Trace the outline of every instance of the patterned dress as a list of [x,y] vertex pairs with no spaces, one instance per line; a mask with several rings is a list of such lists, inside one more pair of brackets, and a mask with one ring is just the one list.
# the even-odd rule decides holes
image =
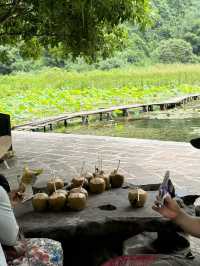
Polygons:
[[6,255],[6,259],[9,266],[62,266],[63,264],[63,253],[61,245],[59,242],[50,239],[42,238],[33,238],[31,239],[26,239],[22,241],[19,241],[16,246],[11,248],[9,247],[4,248],[4,251]]

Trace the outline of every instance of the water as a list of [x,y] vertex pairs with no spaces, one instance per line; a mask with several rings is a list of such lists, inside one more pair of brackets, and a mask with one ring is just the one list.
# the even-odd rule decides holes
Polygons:
[[131,138],[152,139],[160,140],[173,141],[187,142],[194,138],[200,137],[200,100],[196,100],[189,103],[179,108],[171,109],[163,111],[158,110],[154,110],[154,112],[142,113],[139,111],[133,110],[129,115],[129,117],[121,117],[117,114],[113,113],[113,117],[116,117],[111,121],[98,121],[98,115],[95,120],[89,121],[89,125],[81,125],[79,121],[66,128],[60,128],[57,130],[58,132],[78,134],[85,134],[121,137]]
[[99,135],[119,137],[133,138],[152,139],[172,141],[178,141],[187,142],[191,139],[196,137],[200,137],[200,117],[196,118],[163,119],[158,119],[154,118],[152,119],[146,118],[134,120],[132,119],[118,119],[114,121],[94,122],[89,125],[85,126],[79,125],[70,126],[65,129],[59,129],[59,132],[78,134],[84,134]]

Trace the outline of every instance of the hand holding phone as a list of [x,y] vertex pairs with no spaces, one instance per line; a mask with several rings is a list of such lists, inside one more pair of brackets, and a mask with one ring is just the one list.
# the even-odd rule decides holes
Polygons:
[[165,174],[163,181],[160,186],[158,191],[157,200],[158,207],[160,207],[164,206],[164,201],[166,197],[166,196],[175,197],[175,190],[173,185],[170,179],[170,173],[168,170]]

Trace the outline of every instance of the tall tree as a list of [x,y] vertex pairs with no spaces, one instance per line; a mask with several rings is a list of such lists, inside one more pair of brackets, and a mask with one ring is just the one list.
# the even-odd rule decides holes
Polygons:
[[121,23],[127,20],[131,20],[139,25],[143,26],[148,22],[149,0],[0,0],[0,44],[7,43],[13,43],[20,40],[28,41],[30,46],[30,40],[34,38],[34,45],[37,37],[38,44],[55,46],[61,43],[66,51],[70,52],[75,56],[80,54],[89,55],[94,55],[101,47],[104,41],[104,31],[111,32],[112,28]]

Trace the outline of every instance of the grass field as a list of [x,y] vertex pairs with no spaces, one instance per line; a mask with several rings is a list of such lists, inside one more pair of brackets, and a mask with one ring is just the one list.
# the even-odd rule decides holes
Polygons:
[[159,65],[150,67],[140,68],[117,69],[109,71],[95,71],[76,73],[78,72],[69,72],[59,69],[47,69],[37,73],[23,73],[7,76],[0,76],[0,112],[9,113],[11,116],[13,126],[20,123],[66,112],[70,112],[100,108],[108,106],[125,104],[143,102],[148,102],[166,99],[174,96],[196,92],[200,92],[200,65]]

